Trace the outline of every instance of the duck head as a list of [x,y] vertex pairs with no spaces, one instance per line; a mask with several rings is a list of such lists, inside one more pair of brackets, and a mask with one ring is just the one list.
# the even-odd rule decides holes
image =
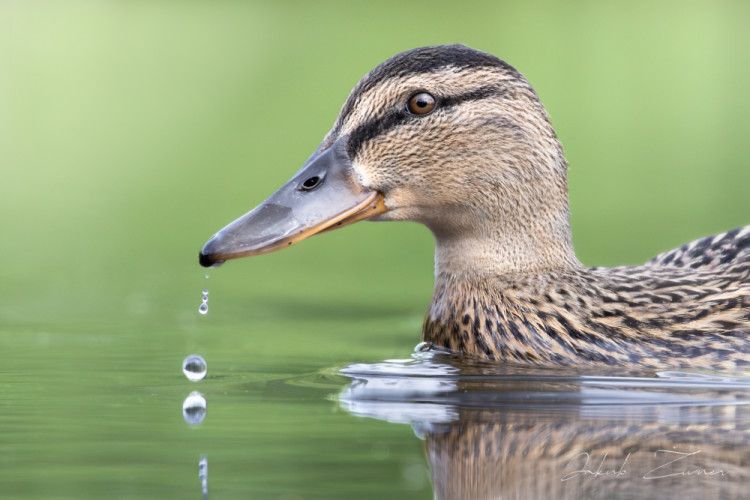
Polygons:
[[265,253],[286,247],[315,234],[365,219],[414,221],[424,224],[436,235],[436,270],[457,273],[509,272],[576,264],[570,237],[565,158],[547,114],[532,87],[516,69],[492,55],[460,45],[418,48],[394,56],[371,71],[353,89],[330,132],[296,175],[261,205],[225,227],[209,240],[200,253],[200,264],[211,266],[233,258]]

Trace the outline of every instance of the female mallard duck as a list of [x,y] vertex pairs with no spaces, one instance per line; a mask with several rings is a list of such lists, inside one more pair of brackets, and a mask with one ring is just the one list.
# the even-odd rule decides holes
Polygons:
[[424,223],[434,234],[436,243],[434,296],[423,327],[422,341],[480,358],[547,364],[618,364],[649,367],[686,366],[736,370],[750,365],[750,226],[699,240],[659,256],[640,267],[586,268],[577,260],[572,247],[567,194],[567,165],[560,142],[534,89],[517,70],[494,56],[459,45],[419,48],[396,55],[367,74],[352,91],[330,132],[300,171],[264,203],[221,230],[203,247],[199,262],[206,267],[234,258],[265,253],[289,246],[314,234],[362,220],[406,220]]

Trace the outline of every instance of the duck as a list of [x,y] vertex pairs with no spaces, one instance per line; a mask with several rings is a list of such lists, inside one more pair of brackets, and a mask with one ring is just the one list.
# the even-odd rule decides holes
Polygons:
[[473,359],[521,364],[578,366],[615,365],[653,369],[681,367],[725,371],[748,370],[750,362],[750,225],[697,240],[660,255],[640,266],[584,267],[576,256],[572,245],[566,159],[547,112],[529,81],[511,65],[493,55],[462,45],[420,47],[399,53],[373,69],[356,84],[327,135],[297,173],[262,204],[221,229],[202,247],[198,263],[209,268],[227,260],[284,249],[313,235],[362,221],[413,221],[427,226],[435,238],[435,280],[433,296],[422,329],[422,343]]

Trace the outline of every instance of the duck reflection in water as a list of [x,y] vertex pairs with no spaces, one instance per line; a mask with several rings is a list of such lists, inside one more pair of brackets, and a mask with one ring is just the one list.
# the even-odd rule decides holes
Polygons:
[[424,445],[436,499],[483,499],[510,498],[537,499],[626,498],[733,499],[747,498],[747,486],[750,482],[750,384],[749,380],[663,373],[643,373],[638,376],[589,376],[579,373],[473,364],[453,359],[447,363],[432,355],[415,360],[353,365],[342,371],[352,381],[339,396],[340,404],[355,415],[411,424]]

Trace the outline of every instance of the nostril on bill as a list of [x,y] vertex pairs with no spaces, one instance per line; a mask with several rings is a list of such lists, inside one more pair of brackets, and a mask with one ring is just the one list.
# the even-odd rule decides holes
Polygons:
[[314,189],[320,185],[321,181],[321,176],[314,176],[305,180],[301,185],[300,189],[304,191],[309,191]]

